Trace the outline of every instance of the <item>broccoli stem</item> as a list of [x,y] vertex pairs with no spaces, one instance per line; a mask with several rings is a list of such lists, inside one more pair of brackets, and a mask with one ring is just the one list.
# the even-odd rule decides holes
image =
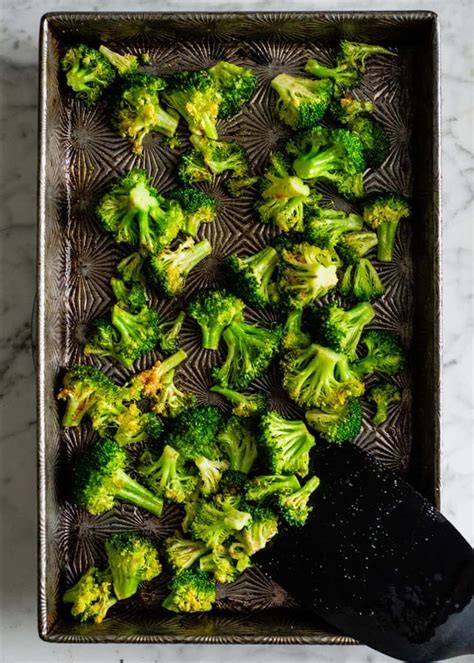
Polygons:
[[309,59],[305,66],[305,71],[311,74],[317,78],[328,79],[335,79],[337,84],[343,87],[354,87],[358,80],[359,76],[357,71],[353,69],[349,69],[344,71],[342,67],[337,67],[333,68],[327,67],[321,64],[315,59]]
[[378,259],[383,262],[390,262],[392,259],[393,253],[399,221],[392,221],[388,222],[382,222],[377,229],[377,236],[378,240],[377,255]]
[[159,107],[156,111],[155,116],[154,130],[158,131],[164,135],[169,138],[173,137],[176,131],[179,121],[179,117],[173,113],[165,111],[163,108]]
[[340,156],[336,147],[333,146],[322,152],[312,153],[296,158],[293,164],[294,169],[298,176],[304,179],[331,178],[330,172],[334,166],[338,167],[340,160]]
[[161,377],[173,370],[184,361],[187,357],[187,353],[183,350],[179,350],[172,355],[161,361],[158,371]]
[[308,498],[318,487],[320,483],[320,479],[316,476],[313,476],[298,490],[289,497],[289,501],[293,507],[302,507],[305,505]]
[[117,487],[116,496],[135,505],[143,508],[156,516],[160,516],[162,512],[164,503],[162,499],[152,493],[130,477],[127,473],[122,470],[118,470],[115,475],[115,483]]

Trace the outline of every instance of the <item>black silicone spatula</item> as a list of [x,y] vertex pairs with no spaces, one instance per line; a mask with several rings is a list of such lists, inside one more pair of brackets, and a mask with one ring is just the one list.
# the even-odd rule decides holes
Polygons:
[[418,493],[396,474],[386,470],[365,452],[348,443],[340,447],[320,444],[315,456],[315,471],[322,481],[312,500],[314,508],[305,527],[288,529],[275,538],[256,558],[260,567],[305,606],[346,634],[392,657],[407,661],[434,661],[474,652],[474,560],[472,548],[453,526]]

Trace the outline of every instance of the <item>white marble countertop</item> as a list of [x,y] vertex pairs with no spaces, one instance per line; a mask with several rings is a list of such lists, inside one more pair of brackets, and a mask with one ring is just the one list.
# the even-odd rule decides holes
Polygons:
[[[37,48],[39,18],[46,11],[77,10],[129,10],[142,11],[203,10],[326,10],[332,4],[322,0],[224,0],[206,1],[139,0],[131,2],[105,0],[76,2],[61,0],[3,0],[0,10],[2,19],[0,47],[1,92],[0,173],[2,204],[0,215],[0,310],[2,315],[0,327],[0,561],[1,569],[0,658],[3,663],[44,663],[52,661],[78,663],[187,663],[212,663],[225,657],[227,663],[236,663],[244,657],[251,663],[303,661],[371,662],[390,659],[363,647],[257,646],[171,646],[53,645],[40,642],[36,629],[36,485],[34,372],[30,350],[30,318],[35,285]],[[474,293],[473,262],[473,113],[474,109],[472,44],[474,3],[470,0],[358,0],[337,0],[332,9],[422,9],[438,11],[441,22],[443,106],[443,188],[444,346],[443,367],[444,393],[442,510],[474,544],[473,445],[473,301]],[[474,660],[464,657],[460,661]]]

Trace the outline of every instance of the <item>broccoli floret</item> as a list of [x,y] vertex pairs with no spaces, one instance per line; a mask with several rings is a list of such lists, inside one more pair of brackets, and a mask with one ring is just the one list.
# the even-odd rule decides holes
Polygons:
[[359,263],[360,259],[367,254],[370,250],[376,246],[378,241],[376,233],[363,231],[364,232],[350,232],[343,235],[338,245],[337,252],[346,264],[355,264]]
[[163,385],[160,391],[155,397],[153,407],[154,412],[170,418],[174,418],[187,409],[194,407],[196,404],[196,396],[189,392],[183,391],[176,386],[174,382],[175,371],[173,370],[166,375],[163,380]]
[[[234,541],[227,546],[228,553],[232,560],[234,560],[237,571],[241,573],[248,568],[252,566],[251,560],[243,545],[240,541]],[[249,507],[250,509],[253,507]]]
[[350,367],[346,356],[317,344],[313,344],[305,349],[294,351],[282,359],[283,375],[283,385],[292,400],[302,407],[307,409],[314,407],[332,411],[343,407],[348,398],[361,396],[365,388],[358,376]]
[[394,375],[403,369],[405,365],[405,353],[400,343],[399,337],[392,332],[381,330],[369,330],[362,335],[361,340],[361,344],[364,348],[365,352],[364,356],[353,363],[352,368],[358,376],[364,376],[371,375],[376,372],[391,376]]
[[317,125],[326,113],[332,97],[333,85],[330,80],[314,80],[282,73],[275,77],[271,83],[272,88],[278,93],[278,98],[276,107],[277,113],[282,122],[294,129],[303,130],[309,129]]
[[156,255],[150,257],[148,263],[148,272],[151,283],[156,287],[163,296],[171,298],[182,293],[185,286],[186,279],[191,270],[212,253],[212,247],[208,240],[203,240],[196,244],[192,238],[188,238],[187,240],[181,243],[174,249],[165,249]]
[[279,153],[271,155],[270,165],[263,177],[260,197],[256,203],[255,208],[259,215],[262,222],[267,223],[272,222],[284,232],[303,230],[303,224],[305,205],[309,204],[312,200],[310,188],[300,178],[289,174],[289,165]]
[[178,164],[177,177],[182,184],[188,186],[200,182],[211,182],[213,177],[205,162],[202,153],[195,149],[191,149],[182,154],[179,159]]
[[162,606],[166,609],[174,612],[183,613],[191,613],[207,611],[211,610],[216,598],[216,582],[210,578],[208,574],[198,569],[186,569],[174,576],[171,582],[170,589],[170,593],[163,601]]
[[[216,581],[224,584],[234,582],[240,576],[242,571],[238,569],[234,559],[230,555],[225,546],[221,545],[215,547],[209,552],[199,559],[199,567],[201,571],[204,571],[212,574]],[[248,560],[248,567],[250,564],[250,560]]]
[[341,40],[339,48],[338,62],[345,62],[351,67],[363,73],[366,71],[366,59],[378,54],[393,56],[397,56],[395,53],[379,45],[375,45],[345,40]]
[[229,469],[223,473],[219,486],[220,494],[227,496],[242,496],[245,494],[248,482],[248,476],[245,472]]
[[228,275],[228,282],[232,287],[249,305],[261,308],[275,303],[279,297],[276,288],[276,284],[271,280],[279,261],[278,253],[273,247],[267,246],[256,253],[245,257],[240,257],[236,255],[231,255],[226,258],[225,264]]
[[141,582],[151,580],[159,575],[162,569],[156,549],[147,538],[131,532],[115,533],[108,537],[105,543],[105,548],[109,565],[113,580],[113,587],[116,597],[120,600],[128,598],[136,593]]
[[219,434],[217,438],[218,445],[229,462],[229,466],[231,470],[245,474],[249,473],[257,457],[257,444],[255,430],[253,425],[249,420],[234,416],[231,416],[228,420]]
[[107,59],[103,54],[98,51],[83,44],[72,47],[66,52],[61,61],[61,66],[66,75],[66,80],[67,84],[77,95],[80,100],[88,106],[94,105],[102,95],[105,90],[111,85],[115,78],[115,71]]
[[217,126],[216,124],[222,97],[212,77],[204,70],[197,71],[185,71],[176,73],[167,80],[168,84],[164,96],[168,104],[177,111],[184,118],[192,134],[202,134],[213,140],[218,138]]
[[74,491],[77,503],[93,515],[99,515],[113,508],[118,500],[122,500],[143,508],[156,516],[160,516],[163,508],[163,500],[149,491],[129,476],[126,472],[128,464],[128,457],[124,449],[119,446],[114,440],[102,439],[90,446],[79,460],[75,468],[75,480]]
[[241,177],[247,174],[249,168],[249,164],[247,154],[244,148],[238,143],[234,141],[230,142],[224,141],[210,140],[203,137],[193,135],[190,139],[192,144],[201,154],[206,165],[213,174],[219,174],[230,170],[236,177]]
[[213,377],[221,386],[239,389],[245,389],[255,379],[262,377],[278,351],[283,330],[279,326],[267,327],[259,326],[240,321],[234,321],[222,334],[227,347],[227,356],[223,365],[213,369]]
[[300,420],[287,420],[275,411],[270,411],[262,417],[260,422],[261,434],[259,441],[269,472],[276,474],[296,474],[302,477],[306,476],[309,471],[310,450],[315,446],[315,438],[308,430],[304,422]]
[[184,222],[183,231],[193,237],[197,235],[199,228],[202,223],[210,223],[215,220],[217,212],[217,203],[215,199],[198,189],[190,187],[185,187],[176,190],[171,194],[171,198],[179,204],[184,214]]
[[249,508],[252,519],[250,523],[240,532],[236,536],[237,540],[242,544],[246,552],[250,556],[263,549],[267,544],[278,532],[278,520],[276,515],[268,508],[257,506],[253,506]]
[[165,445],[161,454],[158,458],[147,449],[140,458],[140,463],[137,469],[139,475],[150,489],[156,494],[162,497],[177,503],[183,503],[192,495],[197,486],[198,478],[185,466],[179,452],[169,445]]
[[347,93],[345,95],[334,100],[331,104],[329,109],[333,118],[343,124],[350,125],[352,121],[360,115],[374,112],[374,102],[367,100],[361,100],[355,99],[351,94]]
[[329,67],[322,65],[319,61],[314,58],[310,58],[305,65],[305,71],[320,79],[327,79],[333,81],[334,87],[334,95],[337,96],[347,89],[356,87],[359,81],[360,73],[347,62],[342,61],[337,63],[336,67]]
[[380,297],[384,294],[385,289],[375,268],[370,260],[366,258],[362,258],[355,264],[348,265],[344,273],[340,283],[340,291],[342,295],[351,297],[357,301],[368,301]]
[[180,452],[186,460],[194,460],[201,455],[213,460],[218,459],[220,456],[216,441],[216,437],[222,423],[222,415],[219,408],[210,405],[187,408],[175,418],[167,441]]
[[67,604],[72,603],[71,615],[82,622],[89,620],[93,620],[98,624],[102,622],[108,611],[117,601],[114,595],[112,585],[112,577],[110,570],[100,571],[95,567],[91,567],[79,580],[76,584],[69,588],[63,595],[62,601]]
[[325,295],[337,285],[338,279],[337,272],[340,262],[336,254],[332,251],[305,243],[295,244],[291,249],[283,249],[281,253],[281,266],[279,284],[280,289],[291,307],[300,308],[309,305],[315,300]]
[[96,212],[99,219],[105,230],[113,234],[116,241],[120,243],[124,242],[133,246],[138,245],[148,252],[155,253],[160,249],[169,245],[176,237],[183,227],[184,217],[179,205],[173,201],[166,201],[150,184],[149,176],[145,171],[135,168],[130,171],[115,184],[102,198],[97,207]]
[[170,374],[178,366],[188,357],[184,350],[178,350],[177,352],[163,360],[157,360],[152,367],[134,375],[125,388],[129,400],[139,400],[143,398],[153,399],[157,399],[161,391],[165,389],[167,385],[166,381]]
[[260,503],[270,497],[280,494],[289,494],[299,489],[300,485],[298,478],[294,475],[262,475],[253,478],[249,483],[246,493],[246,498],[250,501]]
[[367,399],[375,404],[376,408],[376,411],[371,421],[376,425],[380,425],[386,421],[388,417],[388,406],[393,403],[398,403],[401,399],[401,394],[399,389],[395,385],[388,383],[382,383],[376,385],[369,390],[367,394]]
[[349,200],[356,200],[361,198],[365,195],[364,182],[364,176],[363,172],[352,174],[340,172],[335,174],[332,182],[336,187],[342,196]]
[[88,365],[73,365],[64,376],[62,388],[59,392],[57,398],[66,401],[66,408],[62,420],[62,425],[66,427],[79,426],[85,415],[89,413],[100,400],[115,403],[117,399],[117,386],[98,368]]
[[235,319],[240,320],[243,316],[244,304],[241,300],[222,289],[211,289],[202,291],[192,299],[188,307],[188,315],[197,322],[201,330],[203,348],[213,350],[217,350],[223,331]]
[[93,322],[88,331],[87,342],[84,348],[85,355],[94,354],[100,356],[109,356],[115,358],[127,368],[131,368],[134,361],[155,347],[158,339],[158,313],[145,305],[137,314],[130,313],[117,304],[112,307],[110,320],[100,318]]
[[131,313],[138,313],[143,307],[147,305],[148,298],[144,289],[139,283],[132,283],[128,285],[121,279],[112,276],[111,281],[112,290],[115,298],[120,306]]
[[257,415],[261,413],[266,409],[267,403],[266,397],[262,394],[256,393],[248,394],[244,394],[228,388],[217,385],[213,385],[210,389],[211,392],[217,393],[227,399],[230,403],[234,405],[232,412],[235,416],[242,417],[249,417]]
[[304,221],[304,234],[306,241],[322,248],[334,248],[341,240],[346,232],[353,231],[362,231],[363,223],[362,217],[356,214],[346,214],[343,210],[338,210],[314,206],[305,214]]
[[388,137],[382,125],[371,117],[365,116],[358,116],[350,122],[349,127],[352,132],[359,136],[364,148],[364,152],[367,164],[370,167],[376,168],[380,167],[387,157],[389,152],[390,144]]
[[226,61],[219,61],[207,71],[218,88],[222,98],[219,105],[218,118],[226,118],[236,114],[241,108],[246,103],[250,100],[256,89],[257,83],[257,79],[254,73],[251,69],[245,68]]
[[140,251],[136,251],[124,258],[117,266],[116,271],[119,276],[127,285],[134,284],[140,284],[143,286],[145,283],[144,273],[145,255]]
[[297,491],[290,494],[282,494],[278,495],[278,504],[280,512],[284,519],[291,525],[300,527],[305,524],[308,516],[312,509],[308,502],[313,492],[318,488],[320,481],[317,476],[313,476],[300,488]]
[[175,134],[179,121],[179,115],[173,110],[164,110],[160,101],[160,93],[167,87],[163,79],[149,74],[136,72],[126,76],[113,104],[111,120],[113,127],[121,137],[131,142],[134,153],[141,155],[143,150],[143,141],[145,136],[155,131],[159,132],[167,137],[171,137]]
[[239,197],[243,194],[244,190],[255,186],[259,182],[260,178],[257,176],[249,176],[245,177],[231,177],[226,180],[224,185],[227,192],[231,197],[235,198]]
[[350,358],[356,357],[356,350],[362,333],[365,326],[371,322],[375,316],[375,312],[370,303],[366,302],[361,303],[347,310],[339,306],[334,302],[319,307],[315,312],[316,324],[319,340],[323,344],[340,353],[346,354]]
[[319,126],[296,137],[286,145],[288,153],[296,157],[292,163],[297,176],[304,180],[311,180],[315,181],[326,180],[334,183],[338,188],[342,177],[355,175],[363,172],[365,168],[364,148],[360,139],[355,133],[345,129],[329,129]]
[[[126,415],[128,408],[123,401],[126,397],[126,391],[114,384],[112,388],[107,393],[102,392],[94,406],[89,410],[88,415],[91,421],[93,430],[97,431],[101,437],[114,437],[114,433],[119,425],[119,420]],[[137,421],[142,413],[138,412],[136,417]]]
[[166,557],[170,565],[176,573],[180,572],[191,567],[198,559],[207,553],[209,549],[204,542],[187,539],[178,534],[174,534],[173,536],[166,539],[164,543]]
[[411,216],[411,208],[407,201],[401,196],[394,194],[377,196],[364,205],[363,216],[364,222],[370,227],[377,232],[378,242],[378,247],[377,251],[378,259],[383,262],[390,262],[392,258],[393,249],[400,220]]
[[308,423],[313,429],[317,431],[322,438],[331,443],[340,443],[355,438],[360,432],[362,425],[362,408],[359,399],[354,398],[350,398],[342,408],[331,412],[326,412],[320,409],[311,410],[306,412],[305,416]]
[[117,430],[113,435],[113,439],[121,446],[133,444],[149,439],[155,440],[159,438],[163,430],[163,424],[156,414],[152,413],[142,413],[139,409],[136,404],[132,403],[121,413],[116,418],[115,422],[117,426]]
[[282,348],[285,350],[293,350],[308,347],[311,343],[311,336],[303,330],[303,308],[291,309],[288,313],[283,332],[282,343]]
[[138,57],[135,55],[130,53],[126,54],[120,54],[113,51],[104,45],[100,45],[99,50],[107,59],[113,67],[117,70],[119,75],[122,76],[136,72],[138,70],[139,64]]
[[194,461],[198,469],[201,480],[200,490],[203,495],[208,496],[214,494],[218,491],[220,481],[225,470],[227,470],[229,466],[229,462],[222,460],[211,460],[203,456],[198,456]]
[[215,547],[222,544],[236,532],[242,530],[251,520],[250,512],[238,509],[243,501],[238,496],[218,495],[211,501],[201,501],[196,514],[191,524],[190,530],[193,538],[204,541],[209,547]]
[[186,314],[184,311],[180,311],[174,320],[164,321],[159,324],[159,329],[158,346],[161,352],[167,355],[178,352],[178,347],[179,339]]

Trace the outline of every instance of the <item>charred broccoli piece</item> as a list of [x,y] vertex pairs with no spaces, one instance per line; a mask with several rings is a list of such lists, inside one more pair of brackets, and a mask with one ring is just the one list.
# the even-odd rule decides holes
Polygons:
[[309,471],[310,450],[315,446],[315,438],[308,430],[304,422],[300,420],[287,420],[275,411],[270,411],[262,417],[260,423],[261,432],[259,443],[269,471],[275,474],[296,474],[302,477],[306,476]]
[[182,293],[188,274],[205,258],[210,255],[212,251],[212,247],[208,240],[202,240],[196,244],[192,238],[188,238],[174,249],[165,249],[155,255],[151,256],[148,261],[148,274],[151,282],[163,296],[171,298]]
[[296,309],[290,309],[287,316],[283,332],[282,343],[282,348],[285,350],[293,350],[308,347],[311,343],[311,336],[303,330],[303,308],[298,308]]
[[100,401],[116,403],[118,394],[117,386],[98,368],[88,365],[73,365],[64,376],[62,388],[59,392],[57,398],[66,401],[66,408],[62,420],[62,425],[66,427],[79,426],[82,420],[94,407]]
[[120,76],[124,76],[136,72],[139,66],[139,60],[137,56],[131,53],[125,54],[121,54],[113,51],[104,45],[99,46],[100,53],[107,58],[110,63],[117,71]]
[[361,303],[347,310],[339,306],[334,302],[319,307],[315,312],[315,320],[319,339],[321,343],[331,348],[337,352],[345,354],[350,358],[354,358],[356,355],[357,346],[364,328],[368,324],[374,319],[375,312],[370,303],[366,302]]
[[244,304],[241,300],[222,289],[211,289],[202,291],[193,298],[188,307],[188,315],[197,322],[201,330],[203,348],[211,350],[217,350],[223,331],[235,320],[241,320],[243,317]]
[[377,196],[364,205],[363,215],[364,221],[367,225],[377,232],[378,244],[377,252],[379,260],[383,262],[390,262],[392,259],[393,248],[395,243],[398,226],[401,219],[411,216],[411,208],[407,201],[401,196],[394,194],[385,195]]
[[248,525],[236,535],[236,539],[242,544],[246,553],[250,556],[263,549],[267,544],[278,532],[278,520],[276,515],[268,508],[259,506],[251,506],[249,509],[252,519]]
[[128,458],[126,452],[115,441],[108,439],[102,439],[90,446],[79,460],[75,468],[74,492],[77,504],[93,515],[99,515],[113,508],[118,500],[122,500],[144,509],[155,515],[160,517],[163,507],[163,500],[146,489],[127,474]]
[[157,495],[161,497],[177,503],[182,503],[189,499],[197,487],[198,479],[184,464],[183,460],[180,456],[179,452],[169,445],[165,445],[160,456],[156,457],[151,451],[147,450],[142,454],[137,470],[139,475],[147,486]]
[[321,248],[326,248],[333,249],[343,238],[345,233],[362,230],[363,224],[362,217],[356,214],[346,214],[344,211],[327,208],[322,208],[316,205],[311,207],[304,216],[304,236],[306,241]]
[[302,407],[308,409],[313,407],[331,411],[342,408],[350,397],[359,397],[364,391],[364,386],[357,373],[352,370],[346,356],[317,344],[312,344],[308,348],[297,350],[282,358],[283,378],[283,385],[292,400]]
[[211,182],[213,176],[204,160],[202,153],[196,149],[191,149],[182,154],[179,159],[177,175],[178,179],[183,185],[188,186],[201,182]]
[[218,118],[225,118],[234,115],[240,111],[243,105],[249,101],[255,92],[257,84],[257,78],[252,70],[226,61],[219,61],[207,71],[219,90],[221,97],[218,114]]
[[320,436],[328,442],[338,444],[355,438],[360,432],[362,425],[362,409],[359,398],[350,398],[342,408],[332,411],[324,411],[320,409],[309,410],[305,414],[306,419],[310,427],[319,433]]
[[369,301],[382,296],[386,291],[375,268],[370,260],[366,258],[361,258],[357,263],[348,265],[345,270],[340,283],[340,291],[342,295],[351,297],[357,301]]
[[214,580],[212,580],[208,574],[198,569],[185,569],[179,573],[172,579],[170,587],[170,593],[163,601],[162,606],[166,609],[174,612],[183,613],[190,613],[207,611],[211,610],[216,598],[216,585]]
[[[163,425],[158,416],[151,412],[142,413],[135,403],[131,403],[124,411],[117,415],[114,422],[117,426],[116,430],[113,434],[113,439],[121,446],[126,446],[150,439],[155,440],[159,438],[163,430]],[[99,434],[105,435],[111,431],[101,432],[99,429]],[[99,403],[95,410],[99,409],[100,403]],[[93,411],[93,423],[95,413]]]
[[225,264],[228,275],[228,281],[232,288],[237,293],[251,306],[263,308],[278,301],[278,296],[276,283],[271,281],[280,260],[277,252],[272,246],[267,246],[256,253],[243,257],[231,255],[226,258]]
[[217,212],[217,203],[215,199],[198,189],[190,187],[185,187],[176,190],[171,194],[171,198],[179,204],[184,214],[184,222],[183,231],[187,234],[195,238],[202,223],[210,223],[215,220]]
[[72,604],[71,611],[72,616],[82,622],[92,620],[99,625],[102,622],[108,611],[117,601],[112,588],[112,577],[110,570],[100,571],[95,567],[91,567],[79,580],[79,581],[67,590],[62,597],[63,603]]
[[158,346],[161,352],[167,355],[175,353],[178,351],[179,340],[182,328],[186,315],[184,311],[180,311],[174,319],[168,321],[164,321],[159,324],[159,329]]
[[362,335],[361,342],[365,352],[364,356],[353,363],[352,368],[358,376],[364,376],[371,375],[374,373],[382,373],[390,376],[394,375],[403,369],[405,365],[405,353],[400,343],[399,337],[392,332],[381,330],[369,330]]
[[105,548],[113,583],[113,589],[116,597],[120,600],[128,598],[136,593],[141,582],[152,580],[160,574],[162,569],[156,549],[147,538],[131,532],[115,533],[108,537],[105,543]]
[[235,416],[242,417],[250,417],[260,414],[265,410],[267,403],[266,397],[262,394],[256,393],[248,394],[244,394],[228,388],[217,385],[215,385],[210,388],[210,392],[214,392],[219,394],[228,400],[234,406],[232,412]]
[[169,444],[178,450],[186,460],[194,460],[200,456],[204,456],[211,460],[219,459],[220,455],[216,440],[217,435],[222,423],[222,415],[219,408],[210,405],[193,407],[185,410],[174,419],[173,425],[167,439]]
[[204,542],[187,539],[178,534],[174,534],[173,536],[166,539],[164,543],[166,557],[170,565],[176,573],[178,573],[193,566],[195,562],[209,551],[208,547]]
[[292,493],[300,488],[300,483],[296,475],[261,475],[251,479],[246,492],[246,498],[250,501],[260,503],[270,497],[276,496],[280,494],[284,495]]
[[61,67],[66,76],[67,85],[75,92],[80,100],[87,106],[92,106],[97,102],[107,88],[111,85],[115,78],[115,71],[105,56],[99,51],[83,44],[69,48],[61,60]]
[[235,141],[231,142],[212,140],[207,139],[203,137],[194,135],[190,139],[193,145],[201,154],[206,165],[212,174],[219,174],[230,170],[236,177],[242,177],[246,175],[249,168],[249,164],[247,154],[245,150],[240,144]]
[[252,468],[258,455],[257,447],[256,432],[254,427],[250,421],[236,416],[231,416],[219,433],[217,438],[217,442],[223,454],[227,458],[231,471],[248,474]]
[[[223,544],[215,547],[205,555],[199,559],[199,567],[201,571],[204,571],[212,574],[217,582],[224,584],[234,582],[241,574],[244,569],[237,566],[242,567],[242,563],[237,564]],[[247,560],[247,567],[251,565],[249,557]]]
[[337,251],[340,256],[346,264],[355,264],[359,263],[360,259],[367,254],[370,250],[376,246],[378,241],[375,233],[363,231],[364,232],[349,232],[343,235],[338,244]]
[[213,140],[218,139],[217,124],[217,119],[222,98],[221,94],[213,79],[207,71],[203,70],[196,71],[185,71],[176,73],[168,79],[164,97],[168,104],[178,112],[186,122],[192,134],[199,134],[204,135]]
[[367,393],[367,399],[375,404],[376,408],[376,411],[371,421],[376,425],[380,425],[386,421],[388,417],[388,406],[393,403],[398,403],[401,399],[401,394],[399,389],[395,385],[388,383],[383,383],[373,386]]
[[309,129],[317,125],[326,113],[332,98],[333,84],[329,79],[323,80],[315,80],[281,73],[272,80],[271,85],[278,95],[276,108],[279,119],[293,129],[302,130]]
[[279,494],[277,499],[280,512],[284,519],[291,525],[300,527],[304,525],[312,508],[308,503],[313,492],[318,488],[320,481],[317,476],[313,476],[300,488],[297,491],[290,494]]

